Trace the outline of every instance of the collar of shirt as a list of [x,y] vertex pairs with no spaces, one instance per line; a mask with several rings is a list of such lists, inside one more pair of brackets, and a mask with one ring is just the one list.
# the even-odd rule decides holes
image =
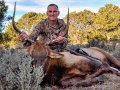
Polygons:
[[51,25],[48,20],[47,18],[46,20],[47,26],[54,29],[60,29],[63,25],[63,24],[60,19],[57,19],[57,23],[55,25]]

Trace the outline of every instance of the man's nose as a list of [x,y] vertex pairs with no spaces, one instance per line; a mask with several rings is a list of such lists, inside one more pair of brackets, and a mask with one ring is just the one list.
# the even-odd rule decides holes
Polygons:
[[54,15],[54,12],[51,12],[51,15]]

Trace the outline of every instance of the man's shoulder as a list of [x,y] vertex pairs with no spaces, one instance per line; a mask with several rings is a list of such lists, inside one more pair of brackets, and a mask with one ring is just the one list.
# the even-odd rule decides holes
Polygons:
[[34,27],[44,29],[46,25],[46,19],[42,19],[42,20],[38,22],[38,24]]
[[59,23],[60,22],[65,22],[63,21],[65,20],[61,19],[58,18]]
[[39,22],[38,22],[37,26],[40,26],[42,28],[43,26],[43,29],[45,25],[46,27],[48,22],[47,19],[43,19]]
[[58,23],[61,24],[65,24],[65,23],[63,19],[58,19]]
[[47,19],[43,19],[39,22],[42,23],[46,23],[47,21]]

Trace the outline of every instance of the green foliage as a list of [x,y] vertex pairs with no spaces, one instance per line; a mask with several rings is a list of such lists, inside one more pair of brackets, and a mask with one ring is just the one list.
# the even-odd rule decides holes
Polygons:
[[[75,12],[70,13],[70,24],[73,23],[71,24],[75,24],[73,25],[78,29],[76,30],[81,30],[85,29],[90,25],[93,23],[93,18],[95,14],[90,11],[86,10],[82,11],[77,13]],[[67,16],[66,15],[66,17],[67,17]]]
[[4,43],[8,41],[9,41],[8,34],[1,33],[0,36],[0,44]]
[[7,21],[11,19],[10,16],[7,15],[8,6],[6,4],[4,0],[1,0],[0,3],[0,45],[2,45],[8,41],[9,40],[8,35],[9,34],[5,34],[1,31],[3,31],[5,27],[5,21]]
[[[77,13],[75,12],[70,13],[70,23],[69,38],[70,39],[69,43],[75,44],[78,43],[76,44],[80,43],[78,44],[84,44],[90,41],[95,39],[105,41],[116,40],[120,39],[119,36],[120,38],[120,32],[117,31],[119,31],[120,23],[120,8],[117,6],[110,4],[106,4],[105,6],[100,8],[98,12],[99,13],[92,13],[91,11],[85,10]],[[73,33],[73,31],[78,33],[71,34]],[[75,36],[75,39],[73,39],[73,36]],[[75,26],[76,28],[76,29],[74,28]]]
[[97,14],[96,13],[96,17],[94,23],[94,24],[99,27],[99,30],[109,31],[113,31],[117,29],[117,28],[120,24],[119,20],[120,18],[120,13],[119,15],[120,11],[120,8],[111,4],[106,4],[105,7],[100,8]]
[[4,38],[6,39],[8,39],[3,42],[4,46],[7,46],[13,48],[17,46],[19,44],[20,44],[19,36],[18,33],[15,32],[13,28],[11,23],[10,23],[7,28],[4,34],[5,35],[6,35],[8,36]]
[[35,25],[43,19],[46,18],[46,15],[44,14],[32,12],[28,12],[28,13],[23,15],[18,21],[18,27],[23,30],[27,32],[29,35]]
[[0,32],[2,32],[2,31],[5,27],[5,21],[9,20],[10,18],[10,16],[7,16],[7,14],[8,6],[6,5],[4,0],[1,0],[0,3]]
[[[44,14],[32,12],[28,12],[28,13],[23,15],[18,21],[17,23],[16,21],[16,26],[22,31],[24,31],[29,34],[30,34],[34,26],[43,19],[46,18],[46,15]],[[17,33],[16,32],[13,28],[11,23],[10,23],[7,28],[5,32],[6,35],[7,33],[9,40],[3,44],[9,46],[13,48],[16,47],[16,46],[21,44],[20,37],[19,39],[19,34]]]

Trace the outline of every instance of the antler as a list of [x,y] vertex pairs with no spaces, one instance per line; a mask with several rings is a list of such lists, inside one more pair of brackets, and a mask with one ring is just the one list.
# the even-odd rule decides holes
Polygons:
[[68,11],[67,20],[67,27],[68,27],[67,31],[68,33],[69,25],[69,9],[68,7]]
[[67,27],[66,34],[68,34],[69,24],[69,9],[68,7],[68,11],[67,20]]
[[14,19],[15,18],[16,6],[16,1],[14,5],[14,10],[12,20],[12,25],[15,31],[19,33],[20,35],[21,32],[16,26]]
[[[19,33],[20,35],[22,33],[17,27],[14,20],[15,16],[16,8],[16,3],[15,1],[14,8],[14,9],[12,21],[12,25],[15,31]],[[33,40],[28,37],[27,39],[26,37],[26,43],[23,44],[26,45],[27,45],[28,42],[30,44],[34,42]]]

